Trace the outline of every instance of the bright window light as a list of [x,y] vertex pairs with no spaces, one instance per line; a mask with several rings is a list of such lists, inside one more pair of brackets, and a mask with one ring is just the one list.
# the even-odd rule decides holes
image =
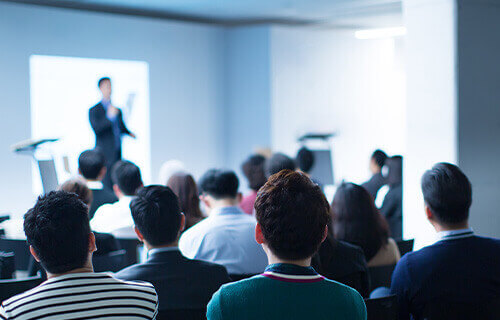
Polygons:
[[355,32],[355,37],[358,39],[372,39],[389,38],[398,36],[402,36],[406,34],[406,28],[404,27],[393,27],[389,28],[369,29],[362,30],[359,30]]

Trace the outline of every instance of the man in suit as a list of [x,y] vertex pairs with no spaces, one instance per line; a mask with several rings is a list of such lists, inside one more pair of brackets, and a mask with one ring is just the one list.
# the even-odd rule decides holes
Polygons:
[[382,186],[386,184],[386,180],[382,174],[382,168],[385,164],[385,162],[388,157],[384,151],[377,149],[373,153],[370,159],[370,163],[369,168],[373,176],[366,182],[361,185],[371,194],[375,200],[378,192]]
[[204,310],[213,293],[223,284],[230,281],[226,269],[221,265],[195,260],[190,260],[182,255],[177,246],[179,237],[185,225],[185,216],[181,213],[178,198],[169,187],[154,185],[141,189],[130,205],[137,235],[140,241],[143,242],[148,251],[148,259],[143,263],[131,266],[117,273],[115,277],[125,280],[140,280],[152,283],[158,292],[160,316],[162,311],[183,309]]
[[106,174],[107,170],[105,166],[105,159],[103,154],[98,150],[87,150],[81,153],[78,159],[79,172],[87,182],[87,185],[92,192],[92,196],[93,198],[89,210],[89,219],[92,219],[96,211],[101,205],[118,201],[118,199],[112,191],[104,187],[102,181]]
[[96,137],[96,148],[103,152],[106,160],[106,166],[109,173],[105,176],[104,183],[107,187],[111,188],[111,178],[109,172],[113,165],[121,159],[121,136],[125,134],[135,138],[135,135],[128,130],[123,120],[122,111],[111,103],[111,95],[112,91],[110,78],[104,77],[98,81],[98,86],[102,94],[102,100],[89,110],[89,120]]
[[487,303],[500,296],[500,240],[476,236],[468,225],[469,211],[472,200],[472,188],[468,179],[457,166],[446,163],[439,163],[423,175],[421,184],[425,203],[425,213],[429,221],[437,232],[439,240],[434,244],[418,251],[406,254],[397,265],[392,278],[391,292],[397,295],[400,311],[400,319],[410,319],[410,314],[415,319],[422,319],[426,316],[425,311],[431,304],[450,303]]

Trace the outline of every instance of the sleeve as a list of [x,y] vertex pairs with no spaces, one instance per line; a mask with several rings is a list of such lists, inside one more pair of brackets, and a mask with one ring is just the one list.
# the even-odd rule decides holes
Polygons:
[[216,292],[208,304],[207,309],[207,320],[221,320],[223,319],[222,310],[222,288]]
[[396,267],[393,273],[391,284],[391,294],[395,294],[398,303],[399,315],[400,320],[410,320],[409,303],[409,295],[410,281],[408,269],[407,264],[407,260],[404,256],[396,266]]
[[108,130],[112,130],[112,124],[110,120],[105,116],[99,115],[96,108],[94,107],[89,110],[89,118],[91,126],[94,131],[96,135],[102,134],[104,132]]
[[364,300],[361,295],[357,292],[353,290],[352,294],[354,301],[354,305],[356,317],[352,319],[363,320],[367,320],[367,313],[366,306]]
[[126,126],[123,119],[123,115],[121,109],[119,112],[119,119],[118,117],[119,122],[120,132],[124,134],[130,134],[130,132]]
[[7,313],[5,309],[4,310],[3,302],[2,305],[0,307],[0,319],[5,320],[3,319],[7,320],[5,319],[10,319],[10,318]]
[[393,198],[390,191],[389,191],[384,199],[382,206],[380,209],[380,213],[386,218],[391,216],[394,214],[395,210],[396,203]]

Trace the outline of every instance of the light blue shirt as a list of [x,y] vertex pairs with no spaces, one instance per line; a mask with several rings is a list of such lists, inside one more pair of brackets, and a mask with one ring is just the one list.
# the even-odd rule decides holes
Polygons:
[[263,273],[268,263],[267,257],[261,246],[256,242],[254,237],[256,222],[253,217],[245,213],[238,207],[225,207],[212,210],[209,217],[203,220],[192,227],[182,234],[179,243],[179,248],[183,255],[192,259],[197,259],[220,264],[225,266],[229,274],[239,275],[244,274],[258,274]]

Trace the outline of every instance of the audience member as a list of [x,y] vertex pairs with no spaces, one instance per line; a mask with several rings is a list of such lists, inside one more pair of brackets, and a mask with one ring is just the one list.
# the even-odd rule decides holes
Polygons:
[[144,243],[148,251],[148,258],[146,262],[131,266],[117,273],[116,277],[120,279],[146,281],[153,284],[157,291],[159,298],[159,308],[160,314],[165,310],[192,309],[205,309],[212,295],[223,284],[230,281],[227,271],[223,266],[201,261],[187,259],[180,252],[178,248],[178,240],[185,223],[185,216],[180,212],[179,201],[173,191],[168,187],[158,185],[146,187],[140,190],[130,205],[137,235],[140,241]]
[[87,150],[81,153],[78,159],[79,173],[87,180],[87,185],[92,191],[93,199],[90,205],[89,212],[89,218],[92,219],[96,211],[102,204],[118,202],[118,199],[112,191],[105,188],[102,181],[106,175],[107,170],[106,169],[105,157],[100,151],[93,149],[95,150]]
[[18,295],[3,302],[0,308],[0,319],[30,319],[41,318],[64,319],[96,319],[119,315],[123,319],[154,319],[157,313],[158,301],[155,289],[149,283],[135,283],[118,280],[107,274],[101,273],[93,273],[92,262],[92,255],[96,248],[95,238],[90,229],[88,215],[88,208],[76,195],[62,191],[55,191],[39,198],[35,206],[25,214],[24,229],[31,253],[36,260],[40,262],[47,273],[48,279],[39,286],[22,294]]
[[362,185],[370,194],[375,200],[378,192],[380,188],[386,184],[386,180],[382,173],[382,169],[385,164],[387,158],[388,158],[387,154],[383,151],[377,148],[373,153],[370,159],[369,167],[372,177],[366,182]]
[[302,147],[298,152],[295,160],[297,165],[300,170],[310,177],[310,170],[311,170],[313,166],[315,161],[314,154],[312,151],[305,147]]
[[181,209],[186,218],[185,231],[205,218],[202,213],[200,207],[200,203],[197,185],[194,179],[190,174],[184,173],[176,173],[170,177],[167,184],[177,196],[179,199]]
[[112,173],[113,189],[119,201],[115,203],[102,205],[96,212],[94,217],[91,221],[91,226],[94,231],[103,232],[111,233],[119,238],[137,238],[133,229],[133,220],[131,214],[129,204],[139,188],[143,186],[140,170],[136,165],[128,161],[121,160],[114,165],[112,169]]
[[437,232],[439,241],[435,244],[405,255],[397,265],[393,275],[391,291],[397,295],[400,312],[400,319],[410,319],[410,314],[415,319],[424,319],[424,311],[430,304],[449,303],[486,303],[500,296],[500,240],[476,236],[468,225],[469,211],[472,201],[472,188],[468,179],[457,166],[446,163],[439,163],[423,175],[421,184],[425,205],[425,213],[428,220]]
[[250,193],[244,196],[240,204],[241,209],[248,214],[253,214],[254,203],[257,196],[258,191],[265,183],[267,179],[264,170],[264,165],[266,160],[264,156],[256,154],[250,156],[242,165],[242,170],[249,183]]
[[387,220],[392,237],[397,240],[402,239],[402,208],[403,204],[402,199],[403,195],[402,182],[402,156],[394,156],[386,160],[386,166],[388,167],[387,182],[389,189],[384,199],[380,212]]
[[345,241],[361,247],[368,262],[369,267],[375,266],[392,265],[396,263],[400,258],[399,250],[395,241],[389,237],[389,228],[385,219],[378,211],[370,194],[361,186],[351,183],[343,183],[337,190],[332,203],[332,209],[334,216],[334,228],[337,239]]
[[260,190],[255,205],[257,221],[255,236],[257,242],[261,244],[268,257],[269,265],[264,273],[249,279],[225,285],[215,293],[208,306],[207,316],[209,320],[220,319],[366,319],[366,309],[362,297],[353,289],[325,278],[317,273],[311,266],[311,258],[316,252],[327,234],[329,217],[329,205],[320,188],[303,173],[286,170],[273,175]]
[[271,157],[267,159],[264,166],[265,171],[267,178],[274,174],[286,169],[294,171],[296,170],[297,166],[294,160],[286,155],[282,153],[274,153]]
[[254,235],[256,222],[254,218],[244,213],[239,207],[241,196],[238,192],[239,183],[236,174],[231,171],[212,169],[205,173],[201,179],[199,185],[202,193],[201,199],[210,210],[209,217],[200,222],[182,234],[179,245],[181,251],[187,258],[203,260],[220,264],[226,267],[230,275],[256,274],[264,271],[267,261],[264,251],[254,240]]

